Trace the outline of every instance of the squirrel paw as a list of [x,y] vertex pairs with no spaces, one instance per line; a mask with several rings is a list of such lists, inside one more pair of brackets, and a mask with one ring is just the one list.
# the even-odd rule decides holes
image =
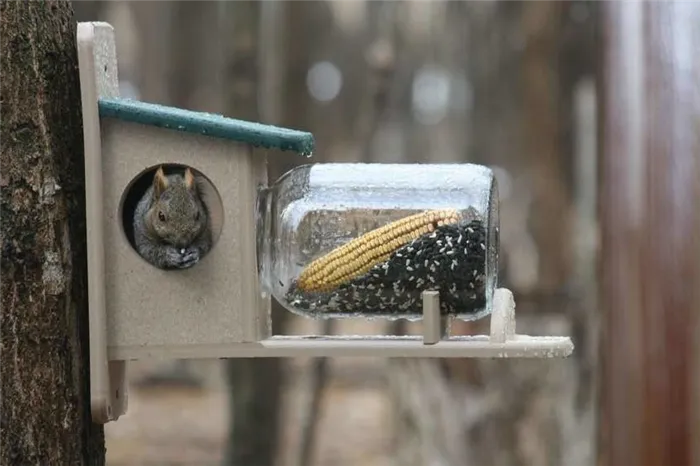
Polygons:
[[201,257],[197,248],[190,247],[179,249],[173,248],[169,249],[167,253],[169,262],[173,268],[184,269],[192,267],[199,261]]

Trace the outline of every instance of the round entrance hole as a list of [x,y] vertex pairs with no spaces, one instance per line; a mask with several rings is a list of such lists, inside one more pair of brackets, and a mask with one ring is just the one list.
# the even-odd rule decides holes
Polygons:
[[[164,175],[169,179],[175,175],[179,175],[184,181],[185,173],[188,168],[194,176],[196,193],[201,200],[204,207],[205,217],[211,231],[211,246],[208,251],[200,256],[197,263],[202,261],[214,249],[221,233],[223,225],[223,204],[218,191],[209,178],[194,168],[185,165],[169,163],[156,165],[145,170],[132,179],[123,192],[120,204],[120,213],[124,235],[134,251],[142,259],[157,267],[158,266],[144,258],[137,248],[134,231],[134,218],[137,206],[139,202],[153,184],[158,169],[162,167]],[[159,268],[176,270],[188,267],[159,267]],[[181,251],[187,249],[179,245],[177,249]]]

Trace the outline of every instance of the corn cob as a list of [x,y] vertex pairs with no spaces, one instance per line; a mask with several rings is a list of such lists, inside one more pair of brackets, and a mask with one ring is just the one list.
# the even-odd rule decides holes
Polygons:
[[458,222],[460,217],[458,211],[453,209],[420,212],[380,227],[352,240],[310,263],[302,272],[297,281],[298,289],[305,291],[327,291],[343,283],[366,273],[375,265],[387,260],[393,252],[409,242],[435,230],[437,227]]

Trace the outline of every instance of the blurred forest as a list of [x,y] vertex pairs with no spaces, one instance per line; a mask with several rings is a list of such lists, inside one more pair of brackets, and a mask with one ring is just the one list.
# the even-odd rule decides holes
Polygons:
[[[349,161],[406,162],[474,162],[492,166],[497,172],[501,198],[500,284],[515,292],[519,333],[538,335],[571,335],[577,348],[567,360],[383,360],[379,359],[196,361],[129,364],[129,410],[126,416],[106,426],[108,466],[171,465],[319,466],[372,465],[546,465],[589,466],[597,463],[600,320],[597,265],[600,243],[598,220],[598,54],[601,24],[599,2],[352,1],[221,1],[73,2],[77,21],[109,21],[116,29],[122,96],[312,131],[318,141],[312,162]],[[309,321],[272,306],[278,333],[410,333],[416,330],[410,323]],[[269,180],[308,160],[285,153],[269,152]],[[487,320],[453,325],[453,333],[489,332]]]

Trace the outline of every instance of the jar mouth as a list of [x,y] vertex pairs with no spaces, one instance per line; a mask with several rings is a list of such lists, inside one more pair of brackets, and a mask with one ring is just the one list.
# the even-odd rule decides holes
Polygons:
[[487,246],[489,250],[489,254],[487,254],[486,269],[487,284],[486,309],[490,314],[493,304],[493,294],[498,286],[500,239],[500,214],[499,216],[500,202],[497,179],[494,173],[492,173],[489,194],[487,216],[487,227],[489,233],[487,237]]
[[258,275],[263,279],[261,284],[266,291],[270,292],[269,279],[269,271],[266,266],[264,261],[270,242],[265,240],[269,237],[270,196],[271,188],[263,184],[259,184],[257,188],[256,199],[256,216],[255,220],[256,228],[256,258]]

